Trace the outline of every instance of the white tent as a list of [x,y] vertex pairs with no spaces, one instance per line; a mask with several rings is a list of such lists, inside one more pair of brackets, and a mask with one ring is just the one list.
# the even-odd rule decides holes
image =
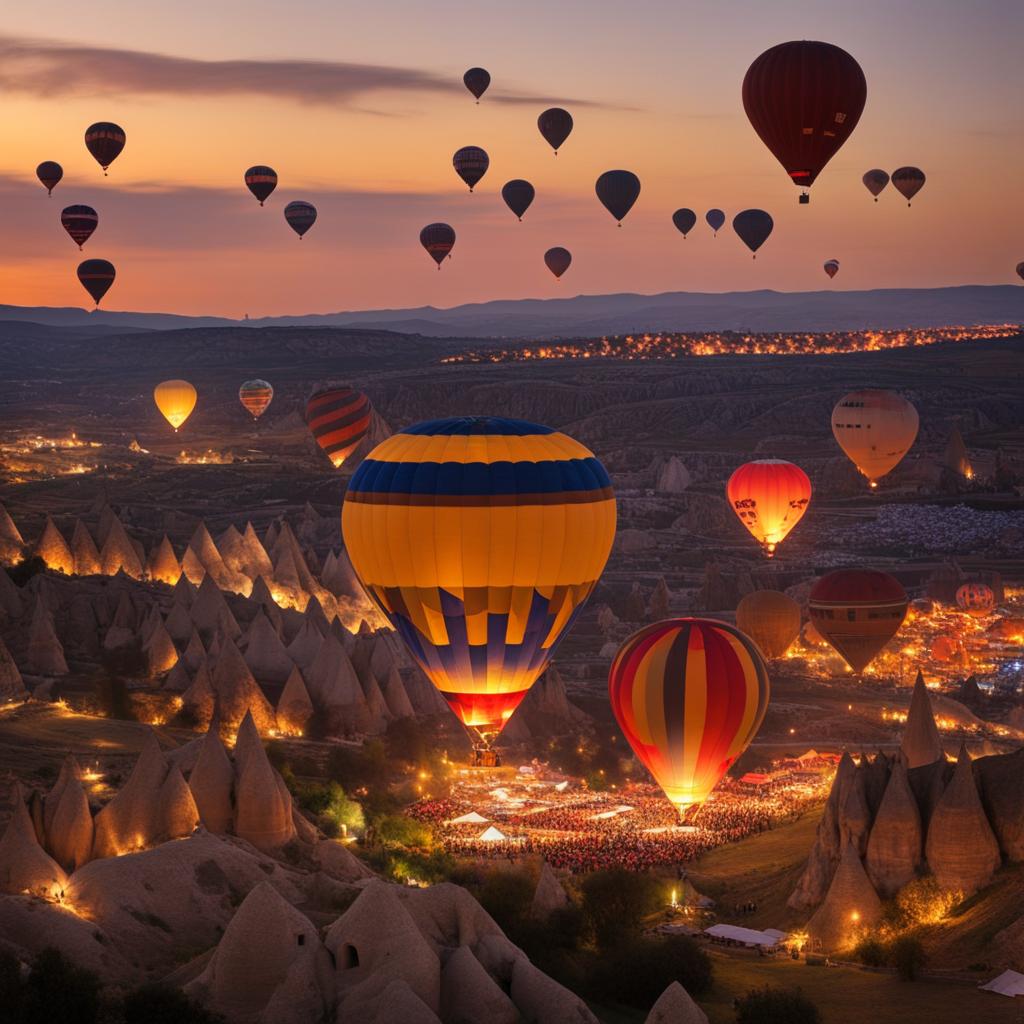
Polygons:
[[490,826],[477,838],[481,841],[491,842],[504,841],[508,838],[499,830],[495,826]]
[[450,820],[448,824],[452,825],[481,824],[487,823],[489,820],[475,811],[472,811],[468,813]]
[[750,947],[762,946],[771,947],[780,943],[780,935],[784,937],[784,933],[779,933],[776,929],[770,932],[757,930],[724,924],[717,924],[706,929],[705,934],[713,937],[731,940]]
[[568,788],[569,782],[568,780],[563,780],[554,786],[555,790],[559,792],[564,792]]
[[1010,997],[1024,996],[1024,974],[1011,970],[1007,970],[986,984],[979,986],[981,990],[994,992]]

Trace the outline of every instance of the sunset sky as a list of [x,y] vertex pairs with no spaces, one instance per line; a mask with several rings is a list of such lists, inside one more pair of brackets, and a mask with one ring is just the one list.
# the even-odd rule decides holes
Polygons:
[[[590,0],[521,0],[516,4],[407,0],[278,2],[113,0],[7,5],[0,39],[3,145],[0,149],[0,303],[91,306],[74,273],[81,256],[59,225],[60,208],[79,201],[97,207],[101,224],[83,254],[112,260],[119,273],[104,308],[250,316],[625,291],[857,288],[1014,282],[1014,265],[1024,258],[1024,115],[1021,111],[1024,4],[1017,0],[862,0],[858,3],[779,0],[635,0],[627,4]],[[800,38],[827,40],[851,52],[868,77],[868,104],[853,137],[824,171],[807,207],[743,115],[739,89],[748,64],[769,45]],[[702,213],[714,205],[732,215],[744,207],[763,207],[776,218],[775,232],[754,262],[728,226],[713,240]],[[594,180],[603,170],[622,167],[639,174],[644,190],[621,230],[594,197]],[[875,205],[859,180],[865,169],[923,167],[929,180],[910,210],[890,186]],[[83,146],[83,129],[100,119],[123,125],[129,142],[106,179]],[[538,112],[555,103],[571,110],[577,127],[557,159],[535,129]],[[453,224],[459,241],[440,274],[418,243],[419,228],[437,219]],[[452,170],[451,154],[463,144],[485,147],[492,166],[472,196]],[[281,183],[263,210],[245,190],[241,174],[256,162],[274,166]],[[521,225],[503,205],[499,187],[516,176],[533,181],[538,196]],[[301,243],[284,224],[283,207],[299,197],[317,205],[320,219]],[[542,253],[555,244],[571,249],[575,262],[559,283],[544,269]],[[63,163],[65,179],[49,200],[33,173],[44,158]],[[492,86],[477,106],[460,79],[473,64],[491,71]],[[687,241],[670,224],[678,206],[691,206],[701,219]],[[828,257],[842,262],[834,284],[821,271]]]

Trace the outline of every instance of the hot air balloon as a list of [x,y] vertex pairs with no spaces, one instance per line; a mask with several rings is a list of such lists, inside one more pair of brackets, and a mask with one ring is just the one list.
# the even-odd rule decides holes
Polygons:
[[860,674],[898,631],[907,613],[908,597],[902,585],[890,575],[876,570],[862,569],[844,569],[827,574],[816,582],[809,594],[808,607],[810,618],[820,634],[832,645],[856,673]]
[[1024,281],[1024,260],[1016,265],[1015,269],[1018,276]]
[[361,464],[349,484],[342,515],[344,542],[357,576],[459,719],[486,743],[492,742],[550,660],[560,638],[568,629],[601,576],[615,533],[615,499],[606,470],[590,451],[571,438],[546,426],[497,417],[464,417],[417,424],[395,434],[377,446]]
[[764,718],[769,698],[770,685],[766,664],[754,641],[730,624],[702,618],[676,618],[655,623],[630,636],[620,647],[609,672],[610,702],[618,724],[636,754],[683,818],[689,809],[702,803],[754,738]]
[[573,128],[573,119],[569,112],[561,108],[554,107],[543,111],[538,118],[538,129],[544,138],[553,149],[556,157],[559,149],[568,137]]
[[102,259],[89,259],[80,263],[77,269],[77,275],[80,282],[93,299],[97,306],[102,298],[113,284],[116,274],[115,267],[109,261]]
[[154,400],[157,407],[176,433],[195,408],[197,398],[196,388],[186,380],[174,379],[161,382],[154,390]]
[[877,487],[877,480],[889,473],[902,459],[913,444],[918,432],[919,418],[915,407],[903,397],[893,392],[875,389],[867,389],[846,394],[837,404],[832,412],[832,430],[838,444],[869,482],[872,488]]
[[453,157],[453,165],[456,172],[459,176],[468,186],[471,193],[474,187],[485,174],[489,166],[489,158],[486,152],[482,148],[474,146],[469,146],[458,149]]
[[99,122],[90,126],[85,133],[85,143],[88,150],[101,167],[106,175],[109,166],[123,150],[126,140],[125,131],[116,124],[105,122]]
[[926,179],[924,172],[915,167],[905,166],[894,171],[891,178],[893,186],[907,199],[909,208],[912,199],[924,186]]
[[961,610],[973,615],[982,616],[991,611],[995,605],[995,597],[991,588],[984,583],[972,582],[960,586],[956,593],[956,603]]
[[300,238],[312,227],[317,218],[317,209],[310,203],[305,201],[297,200],[288,203],[284,210],[284,215],[287,222]]
[[[743,81],[742,94],[744,109],[755,131],[798,187],[805,188],[811,185],[825,166],[851,135],[859,120],[866,100],[866,79],[857,61],[845,51],[829,43],[813,41],[793,41],[774,46],[760,55],[750,66]],[[800,202],[808,202],[805,192]]]
[[636,175],[627,170],[609,170],[600,175],[595,186],[596,193],[600,201],[616,220],[621,228],[621,222],[633,206],[641,191],[641,183]]
[[838,260],[832,259],[828,259],[823,266],[824,270],[830,279],[835,277],[839,270],[840,265]]
[[726,220],[726,216],[722,210],[715,208],[708,210],[705,216],[706,221],[712,228],[716,237],[718,231],[722,227]]
[[774,224],[772,217],[766,212],[758,209],[750,209],[739,212],[733,219],[733,228],[736,233],[752,252],[756,260],[756,252],[771,234]]
[[63,168],[58,162],[46,160],[42,162],[37,166],[36,171],[37,177],[41,183],[48,191],[48,195],[52,195],[53,188],[59,183],[63,176]]
[[272,400],[274,392],[271,383],[261,379],[254,379],[243,382],[239,389],[239,399],[244,408],[251,414],[254,420],[258,420],[267,409]]
[[931,658],[943,664],[951,662],[959,656],[961,651],[961,644],[955,637],[947,635],[939,635],[931,642],[930,649]]
[[805,513],[811,497],[811,483],[802,469],[794,464],[783,460],[757,460],[741,466],[731,475],[726,488],[727,497],[732,508],[742,523],[760,544],[768,557],[772,557],[778,544],[782,542]]
[[755,642],[765,657],[770,659],[781,658],[800,634],[801,622],[801,609],[798,603],[783,592],[772,590],[756,590],[744,596],[736,607],[736,626]]
[[96,211],[91,207],[84,205],[72,205],[63,209],[61,213],[61,224],[80,249],[89,238],[98,225],[98,216]]
[[517,217],[521,221],[522,217],[533,201],[535,196],[535,190],[531,183],[522,179],[512,179],[502,187],[501,195],[507,206]]
[[466,71],[463,77],[464,84],[478,102],[480,98],[490,85],[491,77],[488,71],[482,68],[474,67]]
[[674,225],[685,238],[696,222],[696,214],[691,210],[687,208],[680,208],[673,213],[672,218]]
[[354,451],[368,431],[371,419],[372,407],[367,396],[349,387],[330,385],[317,390],[308,400],[305,411],[305,421],[318,444],[331,460],[335,468],[340,468],[348,456]]
[[877,203],[877,197],[884,189],[888,184],[890,180],[888,173],[880,169],[873,169],[866,172],[862,177],[862,181]]
[[261,165],[256,165],[249,168],[244,175],[244,182],[246,186],[262,207],[265,201],[274,191],[278,182],[278,177],[275,171],[270,167]]
[[456,241],[456,235],[454,230],[449,224],[439,222],[430,224],[423,228],[420,233],[420,243],[431,257],[437,264],[439,271],[444,258],[448,256]]
[[572,259],[571,253],[566,249],[562,247],[553,247],[546,251],[544,255],[544,261],[547,267],[556,278],[560,278],[569,267],[571,263]]

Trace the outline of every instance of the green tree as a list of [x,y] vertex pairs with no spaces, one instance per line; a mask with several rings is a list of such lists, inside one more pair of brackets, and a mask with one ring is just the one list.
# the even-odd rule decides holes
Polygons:
[[672,982],[679,982],[693,997],[707,991],[712,982],[712,963],[705,952],[688,936],[673,936],[662,939],[640,938],[621,944],[600,955],[592,965],[590,975],[591,989],[603,999],[647,1010]]
[[582,885],[582,909],[584,920],[598,947],[602,949],[610,949],[638,934],[644,919],[657,908],[660,898],[659,885],[648,875],[620,869],[593,872],[585,878]]
[[890,955],[892,964],[896,967],[899,977],[904,981],[914,981],[926,963],[926,956],[923,944],[916,935],[906,934],[894,940],[891,946]]
[[752,990],[737,1001],[736,1014],[737,1024],[821,1024],[821,1016],[817,1006],[798,989],[766,988]]

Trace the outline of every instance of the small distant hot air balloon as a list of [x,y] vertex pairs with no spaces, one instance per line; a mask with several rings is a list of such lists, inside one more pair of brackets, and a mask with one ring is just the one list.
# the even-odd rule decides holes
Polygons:
[[767,659],[782,658],[800,633],[801,623],[801,609],[798,603],[783,592],[772,590],[756,590],[744,596],[736,607],[736,626],[756,643]]
[[834,259],[830,259],[825,262],[823,266],[826,273],[830,278],[834,278],[838,272],[840,267],[839,261]]
[[96,211],[91,207],[84,205],[72,205],[63,209],[61,213],[61,224],[80,249],[89,238],[98,225],[98,216]]
[[538,129],[544,138],[553,149],[556,157],[559,149],[569,136],[573,128],[573,119],[569,112],[561,108],[554,107],[543,111],[538,118]]
[[982,616],[991,611],[995,605],[995,597],[991,588],[986,583],[972,582],[960,586],[956,593],[956,603],[961,610],[973,615]]
[[704,618],[676,618],[654,623],[627,638],[616,655],[609,673],[609,700],[618,723],[629,744],[682,817],[691,808],[702,803],[755,737],[767,710],[770,688],[767,666],[756,644],[741,631],[726,623]]
[[771,234],[774,226],[773,218],[766,212],[758,209],[750,209],[739,212],[733,219],[733,228],[736,233],[752,252],[754,260],[758,250]]
[[162,381],[154,390],[154,400],[157,408],[176,432],[189,417],[194,409],[197,401],[197,392],[194,386],[187,381],[179,379]]
[[[859,120],[866,101],[866,80],[858,63],[849,53],[829,43],[803,40],[779,44],[762,53],[750,66],[743,80],[742,98],[745,111],[756,132],[796,185],[802,188],[811,186],[824,167],[851,135]],[[806,192],[800,201],[807,202]]]
[[1018,276],[1024,281],[1024,260],[1016,265],[1015,269]]
[[312,227],[317,218],[317,211],[314,205],[305,201],[297,200],[288,203],[284,210],[284,215],[287,222],[300,238]]
[[489,167],[489,156],[482,148],[474,146],[468,146],[459,149],[453,156],[453,166],[457,174],[468,186],[472,194],[474,187],[484,175]]
[[832,413],[832,430],[838,444],[874,488],[878,480],[892,470],[902,459],[915,441],[919,425],[918,413],[911,403],[897,393],[876,389],[866,389],[847,394],[839,400]]
[[772,557],[776,549],[806,512],[811,496],[811,483],[802,469],[794,464],[783,460],[757,460],[741,466],[731,475],[726,488],[727,498],[738,518],[760,544],[768,557]]
[[808,606],[810,618],[820,634],[832,645],[856,673],[861,673],[898,631],[907,613],[908,599],[905,590],[897,580],[884,572],[866,569],[843,569],[828,574],[817,581],[809,593]]
[[477,102],[490,85],[491,77],[488,71],[479,67],[472,67],[464,73],[463,80],[466,87],[475,98]]
[[440,222],[429,224],[420,231],[420,243],[435,262],[439,270],[444,259],[448,256],[456,241],[456,234],[453,228],[445,223]]
[[89,259],[80,263],[77,269],[77,275],[80,282],[93,299],[97,306],[102,298],[113,284],[116,274],[115,266],[105,259]]
[[318,390],[308,399],[305,411],[305,421],[318,444],[331,460],[335,468],[340,468],[346,459],[357,447],[369,429],[372,410],[370,402],[366,395],[349,387],[331,385]]
[[512,179],[502,187],[501,195],[507,206],[517,217],[521,221],[523,215],[532,203],[535,196],[535,190],[531,183],[522,179]]
[[52,190],[61,180],[63,176],[63,168],[58,162],[46,160],[40,163],[36,169],[36,173],[37,177],[41,183],[48,191],[48,195],[52,195]]
[[959,656],[961,649],[960,641],[951,635],[939,635],[931,642],[930,649],[931,657],[936,661],[943,663],[949,663]]
[[560,278],[569,267],[571,263],[572,259],[571,253],[566,249],[562,247],[553,247],[546,251],[544,255],[544,261],[547,267],[556,278]]
[[595,189],[597,196],[602,204],[611,214],[621,227],[621,222],[633,206],[641,190],[641,183],[636,175],[626,170],[609,170],[600,175],[596,182]]
[[239,399],[244,408],[251,414],[254,420],[258,420],[267,409],[273,398],[273,386],[268,382],[261,379],[254,379],[243,382],[239,389]]
[[259,206],[263,206],[265,201],[274,191],[278,183],[277,173],[270,167],[262,165],[256,165],[249,168],[244,175],[244,183],[253,196],[259,201]]
[[724,225],[726,218],[725,213],[721,210],[716,208],[712,208],[704,215],[707,222],[712,228],[716,237],[718,231]]
[[894,171],[891,178],[893,186],[907,199],[909,208],[912,199],[924,186],[926,179],[924,172],[918,168],[910,166],[905,166]]
[[888,184],[890,180],[889,174],[881,169],[873,169],[866,172],[862,177],[862,181],[877,203],[877,197],[884,189]]
[[696,215],[693,210],[686,208],[680,208],[675,211],[672,216],[673,223],[677,229],[685,239],[688,233],[694,226],[696,222]]
[[87,149],[101,167],[106,175],[108,168],[123,150],[126,142],[126,135],[123,129],[115,124],[107,122],[99,122],[90,126],[85,133],[85,142]]

